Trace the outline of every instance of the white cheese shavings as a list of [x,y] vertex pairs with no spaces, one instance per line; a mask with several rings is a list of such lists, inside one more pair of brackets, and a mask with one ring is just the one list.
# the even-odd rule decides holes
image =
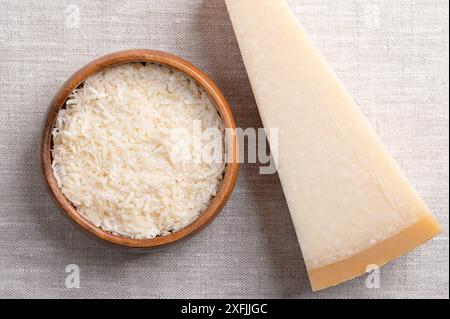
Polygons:
[[113,67],[90,77],[70,95],[65,108],[60,111],[53,132],[53,170],[55,178],[63,193],[81,214],[95,225],[116,234],[133,238],[151,238],[168,234],[189,225],[206,209],[218,190],[225,168],[225,163],[195,161],[179,163],[173,159],[173,145],[181,141],[175,141],[171,132],[175,129],[184,129],[186,135],[179,137],[188,145],[187,149],[195,152],[192,146],[194,121],[200,121],[202,131],[213,128],[224,132],[223,122],[207,93],[192,80],[180,72],[161,65],[131,63]]

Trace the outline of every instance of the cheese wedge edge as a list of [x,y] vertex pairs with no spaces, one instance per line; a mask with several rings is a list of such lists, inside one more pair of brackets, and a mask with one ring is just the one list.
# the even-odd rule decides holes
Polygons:
[[425,243],[441,232],[442,228],[433,216],[427,216],[420,221],[397,234],[354,256],[320,268],[308,271],[311,284],[313,290],[317,291],[331,287],[362,275],[367,272],[367,267],[371,265],[382,266]]
[[280,179],[308,270],[313,290],[321,290],[354,278],[366,272],[366,267],[370,265],[381,266],[422,244],[443,230],[409,182],[327,63],[283,0],[225,0],[232,22],[264,126],[279,129],[279,156],[277,161]]

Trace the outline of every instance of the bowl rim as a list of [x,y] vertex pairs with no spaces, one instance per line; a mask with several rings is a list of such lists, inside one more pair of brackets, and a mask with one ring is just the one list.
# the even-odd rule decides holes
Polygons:
[[[143,49],[132,49],[112,53],[98,58],[81,68],[70,77],[57,92],[50,105],[44,124],[40,152],[40,159],[44,178],[52,198],[62,213],[71,221],[85,232],[104,242],[118,246],[140,250],[161,247],[180,241],[196,234],[207,226],[220,212],[225,205],[231,194],[236,183],[239,169],[238,158],[238,142],[236,132],[236,125],[232,111],[224,95],[214,82],[201,70],[189,62],[175,55],[160,51]],[[112,66],[134,62],[150,62],[167,66],[182,72],[195,81],[206,90],[217,109],[223,121],[225,128],[231,128],[227,156],[231,156],[231,160],[227,163],[224,176],[217,193],[206,210],[195,220],[187,226],[173,233],[158,237],[146,239],[135,239],[110,233],[94,225],[79,213],[61,191],[53,174],[52,163],[52,133],[58,113],[64,106],[71,92],[86,80],[90,76]]]

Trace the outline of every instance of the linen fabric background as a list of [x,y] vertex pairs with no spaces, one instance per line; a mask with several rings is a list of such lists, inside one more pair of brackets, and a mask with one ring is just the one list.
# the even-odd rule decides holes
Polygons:
[[[80,67],[103,54],[130,48],[158,49],[179,55],[205,70],[224,92],[232,107],[239,127],[261,127],[261,122],[226,9],[224,0],[109,0],[27,1],[1,0],[0,5],[0,298],[58,297],[65,298],[208,298],[251,298],[449,298],[449,292],[449,165],[449,108],[448,37],[449,33],[448,0],[288,0],[289,4],[331,64],[419,192],[444,226],[444,232],[429,243],[381,269],[379,289],[367,289],[365,276],[331,289],[317,293],[311,293],[306,271],[282,190],[277,175],[259,175],[257,164],[243,164],[238,183],[230,201],[219,217],[200,235],[179,245],[157,252],[137,255],[104,246],[82,234],[64,219],[52,203],[41,177],[37,153],[41,126],[53,95],[66,79]],[[66,267],[71,264],[79,265],[80,273],[80,289],[66,288]]]

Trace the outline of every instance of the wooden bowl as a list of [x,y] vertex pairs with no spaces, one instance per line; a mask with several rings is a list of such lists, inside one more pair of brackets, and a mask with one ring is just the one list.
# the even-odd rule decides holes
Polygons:
[[184,73],[206,90],[217,108],[226,128],[236,128],[235,121],[231,110],[225,98],[220,90],[206,74],[188,62],[176,56],[163,52],[148,50],[127,50],[104,56],[90,63],[75,73],[62,87],[57,93],[51,103],[47,118],[45,122],[42,138],[40,154],[44,176],[52,197],[65,216],[86,232],[100,239],[104,242],[123,247],[139,250],[143,250],[165,246],[171,244],[195,234],[209,224],[220,212],[230,196],[236,182],[238,174],[237,147],[237,138],[234,130],[227,151],[232,160],[226,167],[224,177],[217,194],[212,200],[207,210],[202,213],[194,222],[182,229],[164,236],[148,239],[134,239],[113,234],[106,231],[94,225],[81,215],[63,194],[58,186],[52,170],[52,133],[58,113],[65,105],[70,93],[80,85],[90,76],[106,68],[120,64],[134,62],[150,62],[168,66]]

